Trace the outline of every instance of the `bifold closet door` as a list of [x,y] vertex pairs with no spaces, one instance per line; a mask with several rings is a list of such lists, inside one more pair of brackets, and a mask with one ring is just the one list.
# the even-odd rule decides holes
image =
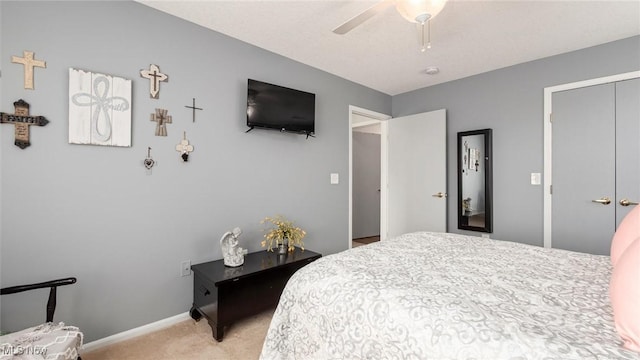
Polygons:
[[610,242],[615,229],[616,150],[615,137],[615,84],[599,85],[554,93],[552,104],[552,247],[588,253],[608,255],[610,251]]
[[560,92],[553,95],[552,134],[552,247],[596,254],[609,255],[612,236],[621,221],[640,200],[640,78]]

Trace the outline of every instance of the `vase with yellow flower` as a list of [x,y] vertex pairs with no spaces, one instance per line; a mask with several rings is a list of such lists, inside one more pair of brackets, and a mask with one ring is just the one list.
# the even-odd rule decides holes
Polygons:
[[303,238],[306,236],[306,232],[300,228],[295,226],[293,222],[280,215],[273,217],[265,217],[261,222],[261,224],[269,224],[269,228],[265,229],[264,239],[261,243],[262,247],[267,247],[267,251],[273,251],[274,247],[276,248],[279,254],[286,254],[287,251],[292,252],[295,248],[297,246],[304,250]]

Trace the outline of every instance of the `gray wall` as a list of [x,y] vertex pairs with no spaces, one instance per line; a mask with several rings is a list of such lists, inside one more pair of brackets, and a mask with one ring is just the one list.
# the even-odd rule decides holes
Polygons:
[[[31,128],[31,147],[22,150],[13,145],[13,125],[0,125],[2,186],[0,262],[2,287],[76,275],[78,284],[60,288],[56,320],[80,325],[88,342],[190,310],[193,277],[180,277],[180,261],[191,259],[193,264],[221,258],[218,240],[222,234],[236,226],[243,228],[240,244],[251,251],[260,250],[262,227],[258,222],[267,215],[284,214],[307,231],[306,247],[326,255],[348,248],[348,184],[330,185],[330,173],[337,172],[347,179],[348,169],[349,104],[390,114],[391,97],[133,2],[1,2],[2,95],[0,111],[13,112],[13,102],[21,98],[30,103],[32,114],[47,116],[49,125]],[[132,111],[132,148],[68,145],[68,67],[120,76],[133,80]],[[316,93],[316,138],[256,129],[245,135],[247,77]],[[2,297],[1,326],[5,332],[44,321],[47,292],[43,290]],[[35,90],[23,89],[23,66],[10,63],[10,55],[22,55],[23,50],[35,51],[35,58],[47,61],[47,69],[35,69]],[[159,100],[149,98],[149,82],[139,76],[139,71],[157,63],[170,80],[162,84]],[[148,117],[156,107],[166,108],[173,117],[166,138],[154,136],[155,125]],[[175,150],[185,130],[195,150],[184,164]],[[150,145],[157,164],[149,175],[142,164]],[[189,108],[193,96],[202,109],[193,124]]]
[[456,133],[462,131],[489,128],[493,129],[494,234],[490,237],[543,246],[543,187],[530,185],[530,172],[543,172],[543,88],[551,86],[632,71],[640,70],[640,37],[636,36],[607,44],[534,61],[394,96],[392,105],[394,117],[447,108],[448,176],[448,231],[453,232],[468,233],[457,229]]
[[380,235],[380,192],[381,150],[380,135],[376,134],[364,133],[353,131],[352,154],[352,179],[353,185],[352,194],[353,198],[352,221],[352,235],[353,239]]

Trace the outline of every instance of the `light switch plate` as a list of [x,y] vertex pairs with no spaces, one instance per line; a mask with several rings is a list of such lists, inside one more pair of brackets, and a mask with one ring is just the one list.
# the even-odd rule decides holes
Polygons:
[[331,173],[330,176],[330,183],[333,184],[339,184],[339,174],[337,173]]
[[531,173],[531,185],[540,185],[541,183],[541,173]]

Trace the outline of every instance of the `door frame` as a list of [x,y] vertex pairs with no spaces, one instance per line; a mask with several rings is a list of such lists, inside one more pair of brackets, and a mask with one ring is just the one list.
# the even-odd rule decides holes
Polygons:
[[[388,199],[387,182],[387,169],[388,129],[386,121],[392,118],[391,116],[355,106],[349,104],[349,129],[348,154],[349,158],[348,177],[348,249],[352,248],[353,212],[353,127],[359,127],[380,124],[381,136],[381,157],[380,212],[380,232],[381,240],[384,240],[388,224],[387,221],[387,203]],[[354,115],[359,115],[372,119],[369,121],[361,122],[354,124],[353,119]]]
[[544,109],[543,113],[544,143],[544,154],[543,158],[544,164],[544,178],[543,182],[544,186],[543,191],[544,195],[543,204],[543,246],[546,248],[552,248],[552,149],[552,98],[554,93],[557,92],[616,82],[638,78],[640,78],[640,71],[634,71],[625,73],[586,80],[553,86],[544,88]]

